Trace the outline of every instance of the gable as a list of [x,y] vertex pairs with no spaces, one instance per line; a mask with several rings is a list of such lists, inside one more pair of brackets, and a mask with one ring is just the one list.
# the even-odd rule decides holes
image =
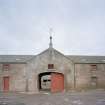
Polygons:
[[73,70],[73,62],[68,58],[58,51],[52,48],[50,49],[49,47],[48,49],[39,54],[29,62],[31,67],[32,70],[33,68],[33,72],[35,70],[37,72],[42,72],[43,70],[43,72],[49,69],[48,65],[51,64],[53,64],[53,69],[57,70],[58,72],[62,72],[60,71],[65,72],[67,70],[68,71]]
[[35,61],[39,60],[44,62],[53,63],[57,61],[58,62],[62,62],[62,60],[66,62],[73,63],[73,61],[71,59],[60,52],[53,48],[50,49],[49,47],[48,49],[35,56],[35,58],[31,60],[37,60]]

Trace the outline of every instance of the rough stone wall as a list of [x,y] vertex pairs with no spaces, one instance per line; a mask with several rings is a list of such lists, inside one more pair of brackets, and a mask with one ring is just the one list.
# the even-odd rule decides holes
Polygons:
[[26,83],[26,71],[25,73],[26,68],[26,64],[8,64],[10,65],[10,69],[8,70],[3,70],[2,66],[3,68],[3,64],[0,64],[0,91],[3,91],[3,77],[8,76],[9,76],[10,80],[9,78],[9,91],[25,91]]
[[91,83],[91,77],[96,77],[97,79],[97,84],[96,88],[105,88],[105,64],[94,64],[97,65],[97,69],[92,71],[91,68],[91,66],[89,66],[93,64],[76,64],[75,65],[75,79],[76,89],[81,89],[85,88],[83,89],[88,88],[92,88]]

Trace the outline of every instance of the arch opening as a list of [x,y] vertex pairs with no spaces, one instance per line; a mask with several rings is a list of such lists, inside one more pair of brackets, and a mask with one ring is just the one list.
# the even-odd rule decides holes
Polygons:
[[38,75],[39,81],[38,85],[39,83],[39,90],[42,91],[58,92],[62,92],[64,89],[64,75],[62,73],[56,72],[45,72],[41,73]]

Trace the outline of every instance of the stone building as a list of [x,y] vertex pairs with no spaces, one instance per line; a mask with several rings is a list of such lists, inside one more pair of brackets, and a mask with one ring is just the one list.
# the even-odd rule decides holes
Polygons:
[[74,90],[88,89],[101,88],[105,88],[105,56],[79,56],[69,55],[65,55],[53,48],[52,41],[52,37],[50,37],[50,41],[49,48],[37,55],[0,55],[0,91],[4,91],[9,92],[7,91],[24,92],[32,92],[36,93],[44,91],[55,92],[60,92]]

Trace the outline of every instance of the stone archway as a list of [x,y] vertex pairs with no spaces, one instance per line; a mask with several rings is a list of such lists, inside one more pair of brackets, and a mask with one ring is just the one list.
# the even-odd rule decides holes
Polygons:
[[45,91],[56,92],[62,92],[64,89],[64,75],[62,73],[54,72],[43,72],[45,73],[40,73],[38,77],[39,79],[39,90]]

